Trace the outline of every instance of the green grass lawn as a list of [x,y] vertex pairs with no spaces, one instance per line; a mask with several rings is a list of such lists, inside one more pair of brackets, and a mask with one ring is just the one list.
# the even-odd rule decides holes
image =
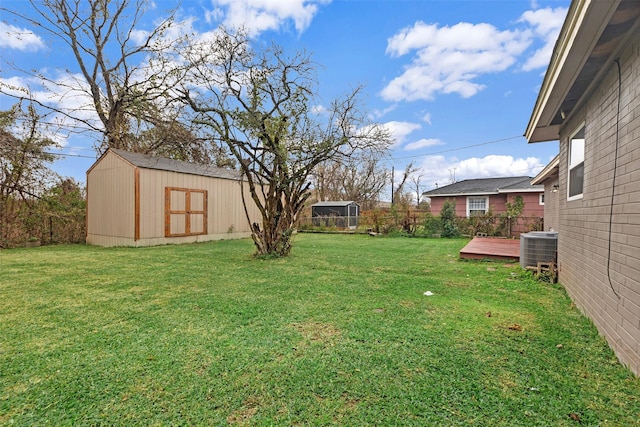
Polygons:
[[58,246],[0,251],[0,425],[33,425],[419,425],[540,426],[589,425],[627,426],[640,424],[640,381],[619,363],[593,326],[572,304],[560,286],[534,282],[514,264],[460,261],[457,255],[465,240],[386,238],[364,236],[303,234],[296,236],[292,257],[267,261],[252,258],[253,244],[248,240],[146,248],[102,248],[82,246]]

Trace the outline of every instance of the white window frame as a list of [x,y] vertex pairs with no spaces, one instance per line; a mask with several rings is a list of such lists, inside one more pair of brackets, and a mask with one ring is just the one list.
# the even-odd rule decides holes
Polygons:
[[[568,147],[567,190],[567,200],[569,201],[582,199],[584,194],[584,164],[586,147],[585,146],[585,124],[583,123],[572,133],[568,140]],[[576,169],[582,167],[582,191],[579,193],[571,194],[571,173]],[[582,138],[576,138],[576,135],[580,134],[582,132]]]
[[[470,207],[472,199],[483,199],[485,204],[484,211],[483,213],[486,214],[488,212],[489,208],[489,197],[487,196],[467,196],[466,201],[466,215],[468,218],[471,217],[471,211]],[[475,211],[480,209],[473,209]]]
[[543,192],[539,194],[539,205],[544,206],[545,202],[545,193]]

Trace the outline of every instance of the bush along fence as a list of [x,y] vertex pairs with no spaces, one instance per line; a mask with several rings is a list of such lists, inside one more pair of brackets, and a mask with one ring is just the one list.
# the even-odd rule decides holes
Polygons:
[[85,243],[85,205],[84,190],[68,179],[41,196],[33,196],[25,198],[9,197],[0,199],[0,248],[8,248],[20,246],[37,246],[41,244],[66,243]]
[[481,235],[491,237],[518,238],[520,234],[532,231],[539,231],[543,229],[543,218],[537,217],[511,217],[507,215],[489,213],[468,218],[456,216],[452,213],[444,212],[437,216],[425,211],[411,210],[395,211],[391,209],[376,209],[365,211],[361,211],[357,228],[351,230],[345,225],[349,223],[347,217],[334,216],[318,218],[305,217],[299,219],[297,227],[299,231],[332,232],[348,231],[365,233],[370,232],[384,234],[413,236],[418,237],[452,237]]
[[38,246],[42,244],[75,243],[85,243],[85,210],[68,212],[64,214],[54,216],[47,212],[26,210],[19,213],[0,227],[0,247],[7,248],[22,246]]

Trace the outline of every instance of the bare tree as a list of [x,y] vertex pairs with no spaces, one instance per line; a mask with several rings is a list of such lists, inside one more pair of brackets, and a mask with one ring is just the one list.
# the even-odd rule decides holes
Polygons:
[[314,65],[308,55],[302,52],[288,57],[278,45],[256,51],[252,50],[246,32],[222,29],[214,40],[201,44],[191,43],[185,54],[194,71],[191,86],[183,86],[184,97],[194,110],[196,121],[209,127],[214,139],[228,149],[237,162],[248,184],[250,198],[260,211],[262,224],[252,223],[252,236],[259,255],[287,256],[291,249],[291,238],[297,218],[309,196],[310,176],[315,168],[324,161],[339,157],[347,158],[356,150],[389,143],[388,135],[381,127],[367,123],[359,104],[360,87],[341,99],[333,102],[323,117],[314,113],[315,73]]
[[[4,13],[16,15],[35,28],[37,32],[46,33],[66,46],[82,77],[66,69],[66,79],[53,79],[37,71],[20,70],[36,76],[55,92],[56,99],[60,100],[66,97],[85,98],[86,103],[72,109],[41,100],[29,92],[25,93],[8,86],[0,86],[0,91],[8,95],[27,98],[79,124],[79,130],[91,130],[101,135],[97,148],[100,153],[110,147],[148,153],[160,152],[188,160],[207,161],[207,150],[202,148],[204,142],[194,137],[185,139],[192,145],[199,145],[194,149],[185,149],[183,141],[167,138],[175,129],[172,123],[176,122],[180,111],[172,103],[171,89],[186,71],[159,53],[169,50],[172,45],[180,41],[167,37],[167,31],[175,22],[174,11],[168,11],[168,17],[147,32],[138,27],[149,3],[145,0],[31,0],[32,6],[39,18],[23,16],[6,8],[0,8]],[[189,130],[182,125],[182,134]],[[151,130],[155,138],[148,137]]]
[[319,200],[352,200],[358,202],[363,210],[372,209],[388,181],[389,171],[381,165],[382,158],[386,152],[386,147],[382,146],[372,150],[368,150],[356,153],[345,159],[331,159],[320,164],[313,172],[313,185]]
[[423,175],[419,174],[420,175],[416,175],[415,172],[410,178],[413,185],[413,190],[415,191],[416,197],[416,208],[420,208],[422,200],[421,181]]
[[402,179],[399,185],[395,188],[393,197],[394,203],[398,204],[408,204],[411,199],[411,195],[405,192],[405,188],[406,183],[410,176],[418,170],[418,168],[415,168],[413,162],[410,162],[405,168]]

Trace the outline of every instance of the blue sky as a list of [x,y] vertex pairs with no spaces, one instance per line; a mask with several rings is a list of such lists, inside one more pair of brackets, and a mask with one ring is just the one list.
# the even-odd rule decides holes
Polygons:
[[[456,180],[497,176],[534,175],[557,153],[558,143],[527,144],[523,136],[554,44],[568,8],[569,0],[537,1],[504,0],[500,1],[364,0],[183,0],[178,16],[186,28],[201,33],[213,31],[221,24],[229,26],[243,25],[250,29],[257,43],[275,41],[289,51],[306,50],[319,65],[319,93],[326,103],[359,85],[365,85],[365,104],[374,120],[388,127],[394,138],[393,151],[385,163],[399,174],[410,161],[417,167],[423,191],[449,183],[454,173]],[[28,84],[29,79],[7,64],[12,63],[18,68],[36,69],[54,78],[62,78],[66,72],[78,73],[71,55],[55,40],[5,11],[0,11],[0,82],[16,85]],[[88,135],[58,139],[68,156],[53,164],[56,171],[84,183],[86,171],[95,159],[94,140]],[[174,2],[155,1],[139,26],[146,31]],[[29,14],[29,2],[4,0],[1,7]],[[0,108],[7,109],[14,101],[0,96]],[[69,98],[55,101],[60,106],[79,101]]]

